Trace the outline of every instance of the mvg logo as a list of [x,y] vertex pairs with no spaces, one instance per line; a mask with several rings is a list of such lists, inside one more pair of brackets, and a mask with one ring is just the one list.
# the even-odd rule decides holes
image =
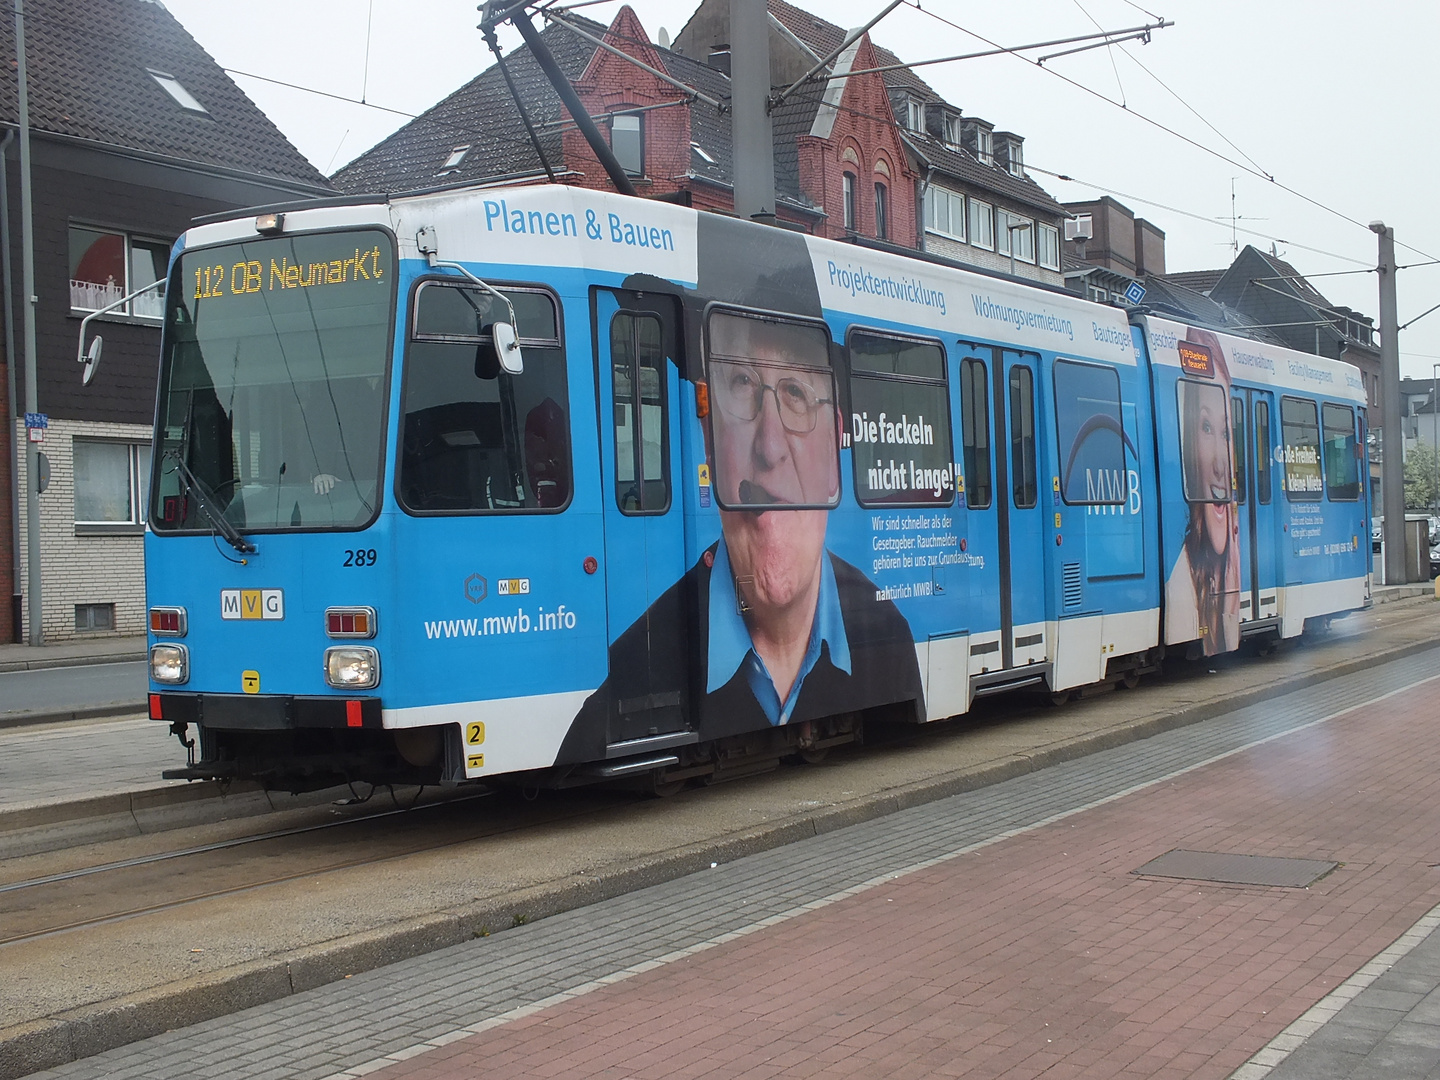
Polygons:
[[528,594],[530,590],[530,579],[525,578],[517,579],[499,579],[496,584],[498,595],[515,595]]
[[225,620],[284,620],[283,589],[228,589],[221,591],[221,617]]

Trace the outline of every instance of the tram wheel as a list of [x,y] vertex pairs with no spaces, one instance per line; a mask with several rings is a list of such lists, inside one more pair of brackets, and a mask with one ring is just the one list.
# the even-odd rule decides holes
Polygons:
[[1126,689],[1131,690],[1136,689],[1140,683],[1141,677],[1139,671],[1131,669],[1124,674],[1121,678],[1120,682]]
[[810,765],[818,765],[826,759],[829,751],[829,747],[798,749],[793,756],[798,761]]
[[686,779],[661,781],[659,776],[664,775],[658,771],[652,774],[652,780],[649,792],[656,798],[669,798],[679,793],[686,785]]
[[1067,704],[1072,700],[1073,693],[1069,690],[1052,692],[1049,696],[1050,705],[1057,707]]

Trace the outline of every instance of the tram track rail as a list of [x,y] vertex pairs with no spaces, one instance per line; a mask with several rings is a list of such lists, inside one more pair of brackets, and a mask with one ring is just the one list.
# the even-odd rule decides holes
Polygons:
[[[368,829],[319,829],[0,893],[0,929],[11,926],[4,908],[22,899],[34,904],[125,877],[181,870],[168,895],[150,898],[158,915],[125,914],[117,900],[107,911],[63,911],[14,931],[29,937],[0,949],[11,977],[0,993],[0,1077],[22,1075],[7,1063],[24,1060],[28,1072],[175,1027],[285,996],[355,973],[637,889],[759,851],[1197,722],[1322,681],[1440,647],[1440,607],[1415,602],[1364,615],[1359,623],[1264,661],[1198,662],[1129,690],[1059,708],[1038,705],[1008,717],[988,713],[954,724],[912,728],[915,746],[900,741],[837,753],[827,763],[660,801],[577,788],[536,802],[485,801],[466,831],[440,836],[431,817],[387,813]],[[343,836],[366,841],[408,828],[405,849],[336,853],[300,868],[265,866],[258,855],[289,844],[331,848]],[[241,853],[251,856],[248,878],[225,881],[225,888],[174,888],[202,865]],[[22,875],[28,882],[50,872],[31,861]],[[87,925],[38,937],[36,932],[83,920]],[[69,855],[108,863],[89,848]]]

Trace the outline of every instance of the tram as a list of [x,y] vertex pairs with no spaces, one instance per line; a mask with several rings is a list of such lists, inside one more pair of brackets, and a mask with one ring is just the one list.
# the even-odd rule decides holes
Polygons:
[[1001,278],[663,203],[562,186],[465,189],[309,204],[197,224],[176,243],[167,290],[146,553],[152,719],[167,722],[189,753],[172,778],[247,778],[294,791],[345,782],[574,784],[629,777],[668,791],[690,779],[738,775],[857,738],[867,717],[926,723],[966,712],[979,696],[1027,688],[1061,696],[1091,684],[1137,678],[1171,648],[1213,655],[1368,603],[1363,391],[1346,365],[1107,306]]

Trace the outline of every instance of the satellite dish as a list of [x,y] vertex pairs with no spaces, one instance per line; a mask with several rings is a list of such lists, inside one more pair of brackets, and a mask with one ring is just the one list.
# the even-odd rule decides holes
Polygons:
[[668,49],[671,47],[671,39],[668,30],[662,26],[658,33],[658,43],[661,48]]
[[97,335],[93,340],[85,356],[82,374],[82,383],[86,386],[90,385],[98,369],[102,349],[103,339]]

